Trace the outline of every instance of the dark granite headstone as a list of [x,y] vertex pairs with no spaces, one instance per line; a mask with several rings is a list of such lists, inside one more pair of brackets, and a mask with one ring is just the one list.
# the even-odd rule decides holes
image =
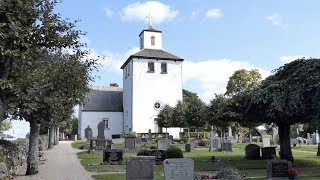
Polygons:
[[223,141],[221,144],[221,151],[231,152],[232,150],[232,143],[227,141]]
[[88,140],[92,138],[92,130],[89,126],[88,124],[88,126],[85,130],[85,138]]
[[117,149],[108,149],[103,151],[103,163],[108,164],[121,164],[121,163],[123,160],[123,150]]
[[246,146],[245,149],[245,159],[253,160],[260,159],[261,159],[260,152],[260,146],[255,144],[250,144]]
[[267,178],[270,179],[275,178],[273,177],[280,178],[288,177],[288,168],[291,167],[291,162],[286,160],[269,160],[267,164]]
[[185,151],[187,152],[191,152],[191,144],[186,144],[185,147]]
[[105,129],[105,123],[106,122],[102,121],[98,124],[98,134],[97,139],[105,139],[104,131]]
[[274,159],[276,156],[276,152],[275,147],[263,147],[265,148],[261,148],[262,159]]

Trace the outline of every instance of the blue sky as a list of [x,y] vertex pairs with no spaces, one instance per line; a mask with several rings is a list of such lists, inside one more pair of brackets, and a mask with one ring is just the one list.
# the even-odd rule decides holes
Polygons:
[[265,78],[269,75],[271,70],[275,69],[287,62],[300,57],[319,57],[320,27],[319,23],[320,13],[318,9],[320,2],[315,0],[304,1],[286,0],[251,1],[247,0],[237,1],[198,0],[152,1],[144,1],[128,0],[124,1],[114,0],[97,0],[93,1],[81,0],[65,0],[57,6],[56,11],[60,13],[62,17],[81,20],[76,27],[88,33],[82,40],[87,43],[94,56],[105,56],[99,61],[102,65],[96,75],[101,76],[91,85],[108,85],[112,82],[116,82],[122,86],[122,77],[120,66],[130,55],[138,50],[139,44],[138,35],[148,24],[147,16],[149,12],[152,17],[152,27],[163,31],[163,48],[167,51],[185,59],[183,70],[184,88],[198,93],[201,98],[207,102],[217,93],[223,93],[229,77],[235,70],[243,68],[248,69],[258,68]]

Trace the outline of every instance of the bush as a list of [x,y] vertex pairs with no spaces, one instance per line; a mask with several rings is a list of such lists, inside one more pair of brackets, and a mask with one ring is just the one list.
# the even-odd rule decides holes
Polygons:
[[183,158],[183,154],[182,150],[176,147],[172,146],[170,146],[167,151],[167,157],[168,159],[173,158]]
[[151,144],[150,149],[156,149],[156,146],[152,145]]
[[137,156],[148,156],[149,155],[148,150],[143,149],[141,150],[137,153]]
[[206,146],[207,145],[207,141],[203,140],[200,140],[199,145],[200,146]]
[[241,180],[241,175],[240,175],[238,170],[230,167],[224,167],[226,168],[221,168],[216,175],[216,178],[219,179],[228,179],[237,180]]

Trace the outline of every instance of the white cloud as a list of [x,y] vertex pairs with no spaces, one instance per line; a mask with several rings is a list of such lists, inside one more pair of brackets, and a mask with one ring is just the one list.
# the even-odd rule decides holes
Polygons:
[[115,14],[114,13],[111,9],[107,8],[105,8],[105,15],[110,18],[111,17]]
[[109,70],[116,73],[121,74],[122,72],[120,68],[125,61],[126,61],[129,56],[139,51],[140,49],[137,47],[135,47],[131,49],[124,53],[117,53],[110,51],[107,50],[102,52],[98,52],[94,50],[91,49],[90,52],[89,58],[96,59],[98,59],[98,63],[102,66],[98,68]]
[[234,71],[241,69],[245,69],[249,70],[254,69],[258,69],[262,76],[264,78],[271,74],[270,72],[261,68],[255,66],[247,62],[239,61],[234,61],[227,59],[222,59],[218,60],[210,60],[197,62],[185,61],[183,63],[183,76],[184,86],[194,87],[198,87],[199,91],[198,93],[201,98],[206,102],[213,98],[215,93],[224,93],[226,90],[226,86],[230,76],[232,75]]
[[300,59],[307,56],[300,55],[296,55],[294,56],[281,56],[280,59],[282,62],[287,63],[288,63],[297,59]]
[[281,26],[285,25],[283,23],[282,17],[277,13],[273,13],[272,15],[266,17],[266,19],[272,22],[272,25],[277,26]]
[[164,4],[158,1],[149,1],[142,3],[138,2],[131,4],[127,5],[126,7],[122,9],[121,16],[122,20],[125,21],[139,21],[148,22],[147,17],[150,12],[152,19],[152,23],[156,24],[160,24],[165,21],[174,19],[178,14],[178,10],[176,10],[172,9],[169,5]]
[[222,11],[219,9],[211,9],[206,12],[206,16],[210,18],[222,18],[223,16]]

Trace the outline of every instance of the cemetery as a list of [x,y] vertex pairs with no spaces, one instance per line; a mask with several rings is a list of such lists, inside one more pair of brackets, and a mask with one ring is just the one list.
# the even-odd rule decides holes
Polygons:
[[[192,137],[185,142],[174,138],[172,142],[170,139],[154,137],[146,143],[135,143],[134,150],[128,148],[125,140],[117,144],[111,144],[111,149],[92,151],[88,150],[78,153],[78,157],[87,171],[100,173],[92,176],[95,179],[136,179],[142,178],[147,179],[165,180],[178,179],[218,179],[219,175],[229,174],[234,179],[261,179],[290,177],[290,173],[294,173],[294,178],[305,179],[320,179],[320,174],[317,169],[320,168],[320,159],[316,156],[318,148],[315,144],[311,145],[304,143],[299,146],[292,145],[294,162],[279,159],[279,146],[272,141],[272,137],[261,136],[257,142],[247,143],[243,143],[242,140],[221,140],[220,137],[213,136],[212,138],[206,139],[199,138],[199,143]],[[177,157],[167,154],[173,149],[178,149],[182,152],[182,156]],[[77,141],[72,144],[79,148],[83,148],[89,142],[81,141]],[[205,146],[199,146],[200,140],[207,142]],[[111,152],[117,152],[116,155],[106,155]],[[141,172],[136,170],[138,169],[145,169]],[[110,159],[111,156],[116,159]],[[117,162],[110,163],[114,160]]]

